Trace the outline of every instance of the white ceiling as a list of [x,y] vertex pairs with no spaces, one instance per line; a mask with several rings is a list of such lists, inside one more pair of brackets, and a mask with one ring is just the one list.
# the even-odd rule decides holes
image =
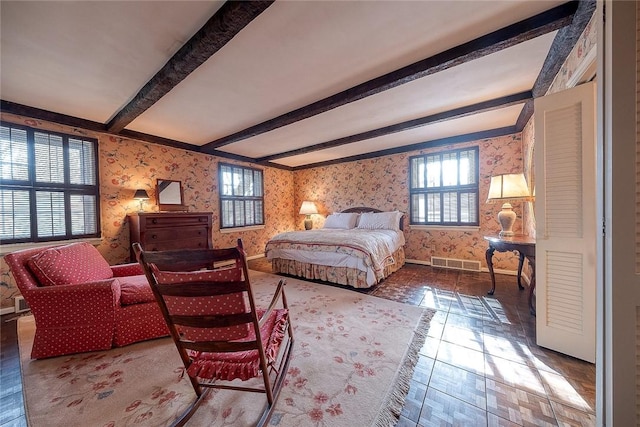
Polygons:
[[[277,0],[195,71],[124,128],[128,130],[182,142],[198,147],[309,104],[464,43],[557,6],[561,1],[289,1]],[[76,2],[1,1],[0,6],[0,99],[106,125],[204,24],[224,2],[174,1],[98,1]],[[222,152],[253,158],[274,155],[532,89],[555,36],[555,31],[523,43],[410,82],[271,131],[217,148]],[[277,164],[296,167],[485,130],[516,125],[523,103],[336,147],[272,160]]]

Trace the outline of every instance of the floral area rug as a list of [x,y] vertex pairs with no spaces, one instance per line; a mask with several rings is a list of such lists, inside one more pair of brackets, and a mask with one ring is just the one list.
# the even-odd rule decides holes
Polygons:
[[[294,349],[286,380],[270,422],[273,426],[394,426],[401,410],[420,348],[424,342],[432,312],[427,310],[335,287],[287,278],[286,292],[294,328]],[[32,315],[19,319],[18,329],[24,396],[29,426],[168,426],[196,397],[183,372],[183,367],[173,343],[169,338],[152,340],[115,349],[40,360],[29,359],[35,325]],[[187,425],[192,426],[247,426],[255,424],[266,402],[265,395],[224,390],[212,392]],[[256,297],[264,305],[268,302],[280,277],[265,273],[251,272]]]

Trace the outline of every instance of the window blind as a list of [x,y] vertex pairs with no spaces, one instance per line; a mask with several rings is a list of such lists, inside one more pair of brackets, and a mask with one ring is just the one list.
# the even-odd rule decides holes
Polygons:
[[13,243],[71,239],[81,237],[99,237],[99,198],[97,150],[97,140],[62,134],[11,124],[1,123],[0,128],[0,214],[0,240],[4,243]]
[[410,158],[410,200],[411,224],[440,225],[479,225],[478,147],[473,147],[466,149],[426,154]]

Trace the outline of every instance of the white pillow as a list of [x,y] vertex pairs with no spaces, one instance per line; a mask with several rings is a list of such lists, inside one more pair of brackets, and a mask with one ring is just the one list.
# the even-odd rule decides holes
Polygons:
[[399,231],[399,221],[402,216],[402,213],[398,211],[391,211],[393,212],[365,213],[361,214],[360,217],[357,228],[364,229],[385,229]]
[[329,215],[326,219],[323,228],[330,229],[351,229],[355,228],[356,224],[359,214],[355,213],[335,213]]

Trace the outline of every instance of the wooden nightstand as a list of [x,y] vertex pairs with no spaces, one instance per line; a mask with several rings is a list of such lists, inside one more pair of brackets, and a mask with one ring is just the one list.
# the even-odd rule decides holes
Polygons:
[[524,259],[527,258],[531,266],[532,272],[529,289],[528,301],[531,314],[535,316],[535,308],[533,302],[533,294],[535,287],[535,239],[529,236],[521,235],[508,236],[488,235],[483,238],[488,241],[489,246],[486,252],[486,261],[491,277],[492,283],[492,287],[488,294],[493,295],[495,291],[495,278],[492,259],[493,254],[496,250],[499,252],[518,251],[519,255],[519,262],[517,276],[517,282],[520,289],[524,289],[521,282],[521,276]]

